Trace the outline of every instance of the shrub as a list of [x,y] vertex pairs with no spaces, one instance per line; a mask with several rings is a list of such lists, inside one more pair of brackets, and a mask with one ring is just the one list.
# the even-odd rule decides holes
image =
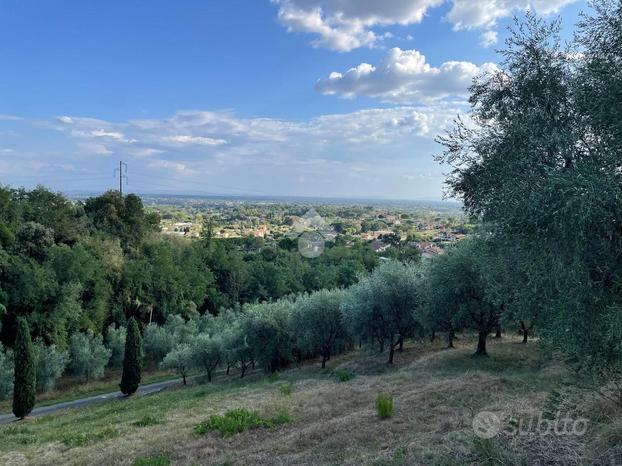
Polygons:
[[223,437],[228,437],[246,430],[256,428],[271,428],[291,421],[291,418],[286,411],[281,411],[273,418],[264,418],[260,416],[258,412],[244,409],[237,409],[229,411],[223,415],[212,415],[210,418],[196,426],[194,430],[196,434],[202,435],[217,429]]
[[116,368],[121,367],[123,362],[127,332],[126,328],[124,327],[115,328],[114,325],[110,325],[106,333],[105,346],[111,351],[111,355],[108,366]]
[[355,374],[349,371],[341,369],[334,371],[335,378],[336,377],[337,378],[339,382],[346,382],[354,378]]
[[17,319],[17,327],[15,344],[14,349],[14,360],[15,364],[14,375],[13,400],[13,412],[15,416],[22,419],[30,413],[35,403],[36,381],[36,365],[33,345],[31,340],[29,327],[27,321],[23,318]]
[[288,382],[279,386],[279,389],[282,394],[285,395],[290,396],[293,391],[293,384],[292,382]]
[[135,459],[131,466],[168,466],[172,463],[169,457],[165,455],[158,455],[160,456],[155,456],[140,458]]
[[76,333],[71,336],[69,355],[69,363],[68,367],[71,373],[78,376],[83,376],[87,381],[94,378],[101,378],[104,373],[104,369],[110,358],[111,352],[102,344],[102,335],[95,335],[90,330],[86,333]]
[[145,354],[147,358],[157,363],[161,362],[168,353],[172,351],[172,350],[178,342],[175,341],[174,335],[165,328],[156,324],[150,324],[145,327],[143,338]]
[[36,364],[36,382],[37,388],[41,393],[53,389],[57,380],[62,374],[65,368],[67,358],[65,353],[58,350],[55,345],[45,346],[42,341],[38,339],[35,343],[34,348]]
[[156,417],[149,415],[145,415],[140,419],[134,422],[133,425],[137,427],[146,427],[159,424],[160,422]]
[[0,342],[0,400],[8,398],[12,393],[13,389],[14,367],[13,352],[8,349],[4,349]]
[[123,371],[120,386],[121,392],[127,395],[135,393],[141,381],[143,358],[143,345],[142,338],[136,319],[132,318],[129,320],[123,363]]
[[393,410],[393,398],[390,394],[380,393],[377,396],[375,404],[376,404],[376,410],[379,418],[388,418],[392,416]]
[[174,370],[183,378],[183,384],[186,385],[187,380],[187,376],[193,365],[193,355],[191,347],[187,344],[181,344],[169,353],[166,356],[159,366],[165,369]]

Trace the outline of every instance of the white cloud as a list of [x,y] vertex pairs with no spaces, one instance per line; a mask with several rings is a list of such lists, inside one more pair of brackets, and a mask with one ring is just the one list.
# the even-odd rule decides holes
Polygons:
[[168,170],[172,170],[178,174],[183,175],[193,175],[197,173],[195,170],[189,168],[186,164],[177,162],[173,162],[165,160],[155,160],[147,165],[152,168],[156,168]]
[[348,98],[363,96],[374,98],[387,102],[410,103],[427,102],[448,97],[465,95],[474,77],[497,68],[494,64],[489,63],[479,66],[469,62],[457,61],[444,62],[440,67],[434,67],[427,63],[425,56],[416,50],[404,50],[394,48],[389,50],[383,62],[377,67],[364,63],[343,73],[332,72],[327,79],[320,79],[316,84],[316,89],[324,94],[339,95]]
[[494,26],[499,19],[507,17],[520,11],[525,11],[532,8],[536,13],[545,15],[559,12],[564,7],[569,4],[577,2],[579,0],[452,0],[452,6],[447,15],[447,19],[453,24],[456,30],[463,29],[469,29]]
[[480,43],[483,47],[488,48],[498,43],[498,36],[497,31],[491,30],[482,33],[480,37]]
[[223,139],[218,139],[207,137],[202,136],[182,135],[176,135],[174,136],[169,136],[164,138],[165,141],[168,141],[183,144],[191,144],[213,146],[217,146],[222,145],[227,143],[227,141]]
[[374,0],[271,0],[279,6],[278,15],[279,21],[291,31],[310,33],[320,36],[311,43],[317,47],[325,47],[340,51],[348,51],[360,47],[373,45],[384,36],[372,31],[372,27],[396,24],[407,25],[421,22],[428,8],[440,5],[444,0],[386,0],[382,1]]
[[86,153],[90,154],[106,156],[114,153],[106,145],[98,143],[79,143],[78,146],[80,150]]
[[2,148],[4,149],[0,149],[0,153],[5,154],[13,153],[14,151],[13,149],[7,148]]
[[378,32],[376,28],[394,25],[409,25],[421,22],[425,15],[430,9],[446,3],[451,5],[447,17],[456,30],[486,27],[492,28],[499,19],[507,17],[519,11],[531,8],[539,14],[557,13],[565,6],[579,0],[382,0],[270,0],[278,6],[278,19],[291,32],[311,33],[317,37],[311,42],[314,47],[324,47],[343,52],[362,47],[371,47],[387,36]]

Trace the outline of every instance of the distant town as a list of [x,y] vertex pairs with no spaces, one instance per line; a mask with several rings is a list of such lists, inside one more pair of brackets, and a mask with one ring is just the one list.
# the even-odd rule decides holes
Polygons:
[[261,241],[256,245],[275,244],[284,238],[293,237],[304,229],[319,228],[327,241],[339,240],[346,245],[362,242],[367,243],[380,256],[394,249],[418,251],[422,257],[430,257],[442,253],[445,247],[464,238],[472,229],[459,204],[451,202],[395,201],[353,201],[333,200],[226,198],[205,198],[197,196],[155,196],[142,196],[146,206],[160,215],[162,233],[189,238],[199,238],[203,229],[209,224],[215,238],[254,238]]

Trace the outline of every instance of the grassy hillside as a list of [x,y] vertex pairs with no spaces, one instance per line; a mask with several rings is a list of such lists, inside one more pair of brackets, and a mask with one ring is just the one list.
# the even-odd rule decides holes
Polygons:
[[[524,464],[588,464],[593,461],[609,462],[614,446],[622,443],[622,418],[611,405],[587,392],[566,388],[572,374],[557,361],[545,356],[539,351],[537,343],[522,345],[513,340],[491,341],[490,358],[470,358],[474,343],[463,337],[456,350],[443,350],[441,342],[408,347],[396,357],[395,367],[387,368],[384,358],[355,353],[333,359],[323,371],[315,364],[287,371],[276,377],[265,377],[257,373],[242,382],[233,373],[229,378],[222,376],[213,384],[170,390],[153,396],[137,397],[0,427],[0,464],[131,464],[154,465],[179,464],[376,464],[381,465]],[[587,433],[583,436],[527,435],[501,434],[487,441],[473,434],[473,417],[481,410],[496,413],[508,427],[539,413],[562,413],[572,418],[585,417],[589,420]],[[215,431],[197,435],[195,427],[210,417],[237,408],[251,409],[267,420],[287,412],[284,424],[252,429],[227,437]],[[379,391],[391,394],[394,400],[393,417],[383,420],[377,418],[374,402]]]

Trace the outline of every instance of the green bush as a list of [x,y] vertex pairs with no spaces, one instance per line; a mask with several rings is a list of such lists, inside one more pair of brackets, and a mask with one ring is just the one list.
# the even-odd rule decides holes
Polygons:
[[284,395],[291,395],[291,394],[293,391],[293,383],[291,382],[287,382],[287,383],[280,385],[279,388],[280,392]]
[[158,455],[160,456],[155,456],[140,458],[135,459],[131,466],[168,466],[172,463],[169,457],[165,455]]
[[151,415],[145,415],[140,419],[134,422],[133,425],[137,427],[146,427],[159,424],[160,422],[157,418]]
[[383,393],[378,393],[376,400],[376,410],[379,418],[388,418],[392,416],[393,410],[393,398],[391,395]]
[[346,382],[354,378],[355,374],[349,371],[345,370],[337,370],[333,373],[339,382]]
[[260,428],[271,428],[291,421],[289,414],[285,411],[281,411],[273,418],[264,418],[257,412],[244,409],[237,409],[226,412],[224,415],[213,415],[205,421],[195,426],[194,430],[196,434],[202,435],[215,430],[219,431],[223,437],[229,437],[233,435],[249,429]]

